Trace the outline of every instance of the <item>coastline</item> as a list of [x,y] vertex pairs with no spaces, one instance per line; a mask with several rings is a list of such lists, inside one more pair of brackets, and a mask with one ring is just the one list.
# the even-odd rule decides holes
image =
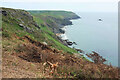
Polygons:
[[[58,36],[62,40],[63,44],[67,43],[67,42],[72,42],[73,43],[74,41],[72,41],[69,39],[66,34],[67,29],[68,25],[62,27],[62,28],[59,29],[62,29],[64,31],[64,33],[59,33],[59,36]],[[89,61],[91,61],[91,62],[95,62],[89,57],[89,54],[86,53],[87,52],[79,48],[75,48],[74,46],[71,46],[75,44],[70,45],[67,44],[67,47],[69,47],[75,49],[77,52],[79,52],[79,54],[80,54],[85,57],[86,59],[88,59]],[[100,54],[93,50],[93,51],[90,52],[94,52],[97,53],[99,55]],[[105,63],[106,65],[108,65],[108,63]],[[73,20],[77,20],[77,19],[73,19]],[[70,20],[72,22],[72,20]],[[72,24],[73,26],[74,24]],[[78,18],[79,19],[79,18]],[[88,56],[87,56],[88,55]]]
[[69,47],[73,44],[75,43],[75,44],[77,43],[73,42],[69,41],[69,40],[66,34],[66,29],[68,26],[69,25],[73,25],[71,20],[76,20],[81,18],[81,17],[74,13],[75,15],[68,18],[64,18],[62,22],[63,23],[58,23],[57,26],[58,26],[57,29],[55,27],[53,30],[54,33],[57,37],[60,42],[66,46]]
[[[60,38],[60,40],[62,40],[62,42],[63,44],[66,44],[67,42],[71,42],[74,43],[74,41],[69,40],[69,38],[67,37],[66,32],[68,30],[66,29],[68,27],[68,25],[64,26],[62,28],[59,28],[62,29],[64,31],[64,33],[59,33],[58,37]],[[85,54],[85,52],[82,50],[77,48],[75,48],[72,46],[73,44],[72,45],[69,45],[67,44],[67,47],[74,48],[77,52],[79,52],[80,55],[84,56],[86,59],[88,59],[89,61],[94,62]],[[72,19],[72,20],[77,20],[77,19]],[[77,18],[80,19],[80,18]],[[72,22],[72,21],[70,20]],[[73,25],[73,24],[72,24]],[[76,42],[75,43],[76,43]],[[76,45],[77,45],[77,44]]]
[[[65,29],[69,26],[67,25],[63,26],[62,25],[59,29],[63,32],[57,33],[56,34],[56,35],[58,38],[63,44],[69,46],[67,47],[71,47],[73,44],[77,45],[76,42],[72,41],[70,41],[66,34],[66,30],[68,29]],[[72,23],[72,20],[76,20],[81,18],[82,17],[79,17],[75,18],[68,20]],[[72,43],[70,45],[67,43]],[[69,25],[73,25],[74,24],[69,24]]]
[[58,36],[63,40],[67,40],[68,38],[66,34],[66,31],[67,26],[63,26],[65,27],[61,28],[65,33],[62,33]]
[[[84,43],[83,44],[81,44],[81,42],[76,46],[73,45],[73,46],[70,46],[68,45],[68,47],[74,48],[75,47],[75,48],[79,48],[85,51],[85,54],[90,53],[93,51],[97,52],[100,56],[104,57],[107,60],[107,62],[105,62],[105,64],[109,65],[109,64],[112,64],[112,66],[118,66],[116,61],[116,63],[115,62],[113,63],[111,57],[107,57],[107,55],[104,55],[104,52],[106,51],[106,49],[103,49],[103,51],[99,51],[99,50],[93,48],[93,49],[89,48],[87,48],[92,50],[89,50],[89,52],[87,52],[88,51],[83,48],[83,47],[80,46],[80,48],[79,45],[84,45]],[[79,38],[75,36],[72,35],[74,31],[74,30],[71,29],[74,29],[74,27],[76,28],[75,30],[79,27],[76,28],[75,26],[77,25],[74,25],[74,22],[73,22],[73,26],[66,26],[62,29],[65,30],[65,32],[66,32],[66,30],[68,30],[68,31],[70,34],[68,34],[68,37],[67,36],[66,33],[65,34],[61,34],[64,40],[64,38],[66,39],[65,37],[67,37],[68,40],[69,40],[69,38],[72,39],[70,41],[72,41],[73,40],[74,41],[74,39],[76,37],[76,39],[78,39],[76,40],[78,42],[77,40],[79,40]],[[88,59],[88,57],[85,55],[86,58]],[[71,34],[73,37],[71,38]],[[113,58],[114,59],[114,62],[116,59]],[[88,45],[89,46],[88,43],[86,45]],[[98,48],[98,49],[101,49],[101,48]],[[68,29],[68,27],[70,28]],[[92,44],[91,46],[93,46]],[[112,55],[111,53],[110,55]],[[111,52],[112,52],[112,49]],[[67,29],[66,28],[67,27]],[[74,20],[73,20],[74,21]],[[76,23],[77,24],[77,23]],[[78,24],[79,25],[79,24]],[[72,27],[72,28],[71,27]],[[87,28],[86,28],[87,29]],[[69,29],[70,29],[70,30]],[[95,29],[94,29],[95,30]],[[77,35],[77,34],[76,34]],[[72,38],[73,38],[73,39]],[[82,38],[83,39],[83,38]],[[110,52],[110,51],[109,51]]]

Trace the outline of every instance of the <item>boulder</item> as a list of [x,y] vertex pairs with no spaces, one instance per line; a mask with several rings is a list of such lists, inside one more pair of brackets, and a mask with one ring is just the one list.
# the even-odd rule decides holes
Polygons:
[[73,42],[67,42],[68,45],[71,46],[73,45]]
[[49,45],[45,42],[41,42],[45,45]]
[[7,12],[6,11],[2,11],[2,14],[5,16],[7,16]]

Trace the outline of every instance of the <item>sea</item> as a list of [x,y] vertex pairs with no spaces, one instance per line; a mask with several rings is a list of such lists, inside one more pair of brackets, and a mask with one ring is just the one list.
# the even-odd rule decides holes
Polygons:
[[71,20],[73,24],[74,25],[69,25],[64,27],[65,33],[63,36],[64,39],[70,39],[68,40],[73,41],[77,43],[77,45],[73,45],[70,47],[76,47],[74,48],[80,49],[84,51],[88,54],[92,52],[93,51],[97,52],[101,56],[107,60],[106,64],[112,64],[114,66],[118,67],[118,13],[116,12],[75,12],[75,13],[82,18],[79,19]]

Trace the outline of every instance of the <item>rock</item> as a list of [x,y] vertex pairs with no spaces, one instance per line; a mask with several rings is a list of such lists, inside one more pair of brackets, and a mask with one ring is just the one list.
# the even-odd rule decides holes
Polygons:
[[99,18],[98,20],[100,21],[104,21],[103,20]]
[[45,25],[43,24],[40,25],[43,27],[45,27]]
[[39,25],[35,22],[32,23],[32,24],[39,29],[40,29]]
[[63,19],[62,23],[60,24],[64,26],[68,25],[72,25],[72,22],[68,19]]
[[74,41],[73,44],[77,45],[76,41],[75,43]]
[[66,32],[62,29],[59,29],[60,32],[64,34]]
[[45,45],[49,45],[45,42],[41,42]]
[[23,24],[19,24],[19,26],[23,28],[28,32],[30,33],[34,31],[28,27],[24,26]]
[[74,44],[71,42],[67,42],[68,45],[71,46]]
[[77,45],[76,42],[72,42],[67,39],[68,40],[63,40],[68,44],[66,45],[72,46],[73,44]]
[[7,12],[6,11],[2,11],[2,14],[5,16],[7,16]]
[[21,13],[21,14],[29,19],[29,21],[33,20],[33,16],[32,16],[26,11],[22,12]]
[[25,29],[25,26],[23,24],[19,24],[19,26]]
[[84,53],[84,51],[80,49],[74,49],[81,53]]
[[66,41],[61,39],[62,38],[56,35],[60,42],[62,42],[62,44],[65,44],[63,45],[68,46],[67,42]]

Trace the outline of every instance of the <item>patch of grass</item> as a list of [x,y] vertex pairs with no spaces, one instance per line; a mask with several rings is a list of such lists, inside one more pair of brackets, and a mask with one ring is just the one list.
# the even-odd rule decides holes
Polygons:
[[9,36],[8,32],[2,32],[2,36],[5,37],[10,38],[10,34]]
[[71,53],[76,53],[78,52],[74,50],[66,46],[65,46],[56,40],[52,37],[50,35],[46,34],[46,37],[48,37],[48,39],[53,41],[55,43],[51,44],[54,46],[52,47],[55,47],[60,50],[61,49],[62,49],[66,52]]

